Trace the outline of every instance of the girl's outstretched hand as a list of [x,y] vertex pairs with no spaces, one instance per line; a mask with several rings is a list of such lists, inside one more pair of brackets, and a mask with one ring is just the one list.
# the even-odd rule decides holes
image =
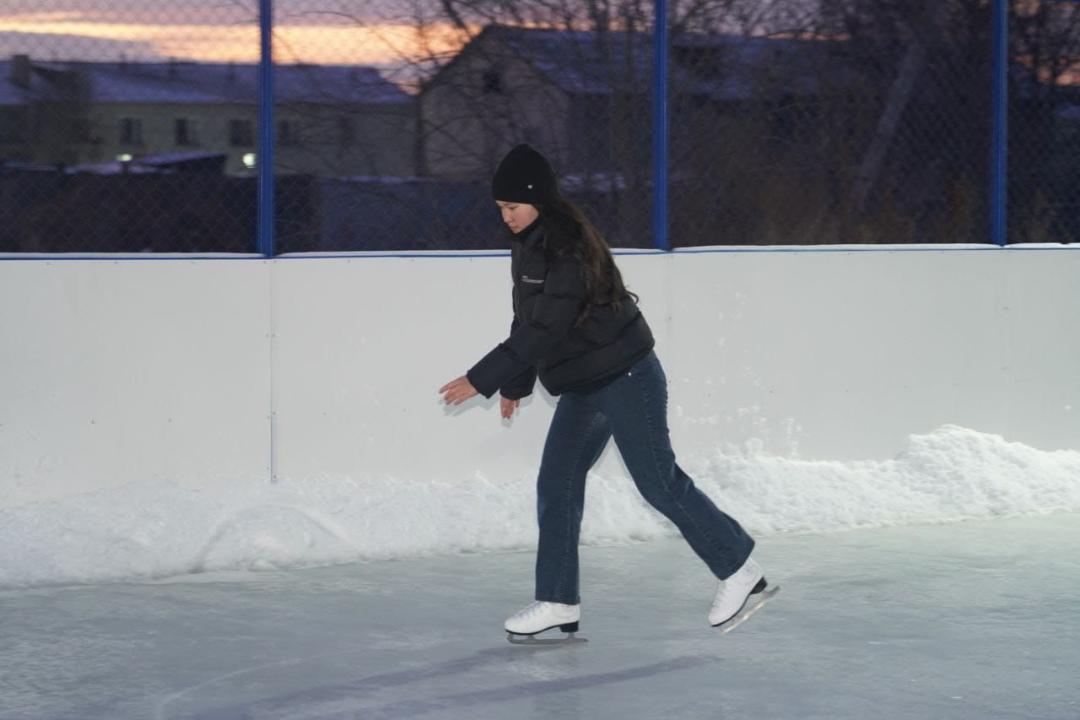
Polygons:
[[501,418],[507,419],[511,419],[520,402],[519,400],[512,400],[501,396],[500,401]]
[[445,403],[449,405],[458,405],[479,393],[471,383],[466,376],[462,376],[441,387],[438,392],[442,394]]

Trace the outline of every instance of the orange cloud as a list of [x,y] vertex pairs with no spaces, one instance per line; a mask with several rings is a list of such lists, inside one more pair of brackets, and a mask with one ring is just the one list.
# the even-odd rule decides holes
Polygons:
[[[31,55],[69,59],[112,60],[116,57],[84,57],[77,39],[114,40],[123,43],[138,42],[159,56],[210,62],[255,62],[259,55],[259,30],[254,24],[163,24],[157,25],[84,19],[80,14],[57,12],[0,17],[0,33],[19,33],[21,48],[29,47]],[[397,65],[424,57],[430,53],[449,53],[461,46],[462,39],[457,31],[446,25],[428,26],[422,39],[415,27],[399,24],[280,24],[274,29],[275,57],[279,62],[305,62],[327,64]],[[95,42],[95,55],[101,55],[100,44]]]

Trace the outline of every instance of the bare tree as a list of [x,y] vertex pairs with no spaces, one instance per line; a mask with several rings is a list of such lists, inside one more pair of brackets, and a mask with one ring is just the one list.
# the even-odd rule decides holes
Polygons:
[[[673,139],[671,177],[681,242],[891,242],[981,239],[989,108],[989,13],[987,0],[948,0],[914,3],[897,0],[669,0],[669,24],[679,49],[671,69]],[[647,234],[652,172],[649,148],[652,63],[649,58],[653,3],[640,0],[401,0],[377,13],[362,0],[334,0],[336,12],[375,31],[389,23],[412,25],[412,42],[406,45],[387,34],[384,45],[396,56],[400,80],[419,93],[489,26],[540,28],[588,35],[587,42],[558,44],[560,55],[546,64],[577,70],[580,78],[602,79],[608,90],[576,103],[605,130],[589,141],[606,147],[607,157],[572,151],[580,189],[602,201],[614,217],[630,218],[615,234]],[[1016,71],[1014,97],[1024,97],[1024,82],[1045,99],[1025,124],[1043,138],[1016,156],[1033,169],[1053,151],[1053,112],[1080,55],[1080,15],[1075,4],[1034,0],[1013,0],[1011,51]],[[520,78],[504,89],[493,76],[484,95],[475,75],[453,80],[443,75],[444,95],[455,98],[438,116],[417,117],[418,145],[457,143],[456,156],[481,179],[492,169],[498,145],[533,136],[537,120],[514,99],[521,94],[546,92],[544,77]],[[761,37],[776,39],[798,51],[762,53]],[[477,123],[488,143],[457,132],[465,122]],[[755,43],[697,41],[693,38],[745,38]]]
[[[864,144],[857,162],[846,207],[848,234],[867,242],[874,214],[892,210],[910,219],[910,240],[940,239],[945,232],[961,235],[952,240],[985,241],[984,203],[990,126],[991,30],[990,4],[984,0],[946,0],[915,8],[907,4],[866,0],[823,0],[824,16],[833,31],[849,39],[843,47],[847,65],[864,81],[866,106],[876,115],[871,132],[854,134]],[[1055,114],[1080,57],[1080,15],[1077,4],[1029,0],[1012,0],[1009,19],[1010,101],[1011,206],[1021,218],[1040,201],[1035,197],[1050,183],[1045,177],[1058,142]],[[871,86],[888,86],[888,93],[874,95]]]

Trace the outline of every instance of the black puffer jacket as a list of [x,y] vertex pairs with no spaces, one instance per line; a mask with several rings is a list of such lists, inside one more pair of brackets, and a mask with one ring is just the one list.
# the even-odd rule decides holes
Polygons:
[[589,391],[620,375],[653,348],[654,340],[650,329],[632,297],[627,295],[617,311],[611,305],[592,306],[580,321],[586,302],[585,269],[580,259],[570,253],[554,253],[546,239],[541,220],[512,239],[513,319],[510,337],[496,347],[468,371],[467,376],[474,387],[487,398],[498,392],[508,399],[519,399],[531,393],[538,373],[541,382],[553,396],[568,390]]

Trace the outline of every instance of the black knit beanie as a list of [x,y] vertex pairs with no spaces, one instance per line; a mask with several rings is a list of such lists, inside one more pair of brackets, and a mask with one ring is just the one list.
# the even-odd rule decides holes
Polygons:
[[530,145],[524,143],[516,146],[501,161],[493,177],[492,190],[494,199],[509,202],[520,202],[534,205],[543,204],[559,197],[559,193],[555,173],[550,163],[543,155]]

